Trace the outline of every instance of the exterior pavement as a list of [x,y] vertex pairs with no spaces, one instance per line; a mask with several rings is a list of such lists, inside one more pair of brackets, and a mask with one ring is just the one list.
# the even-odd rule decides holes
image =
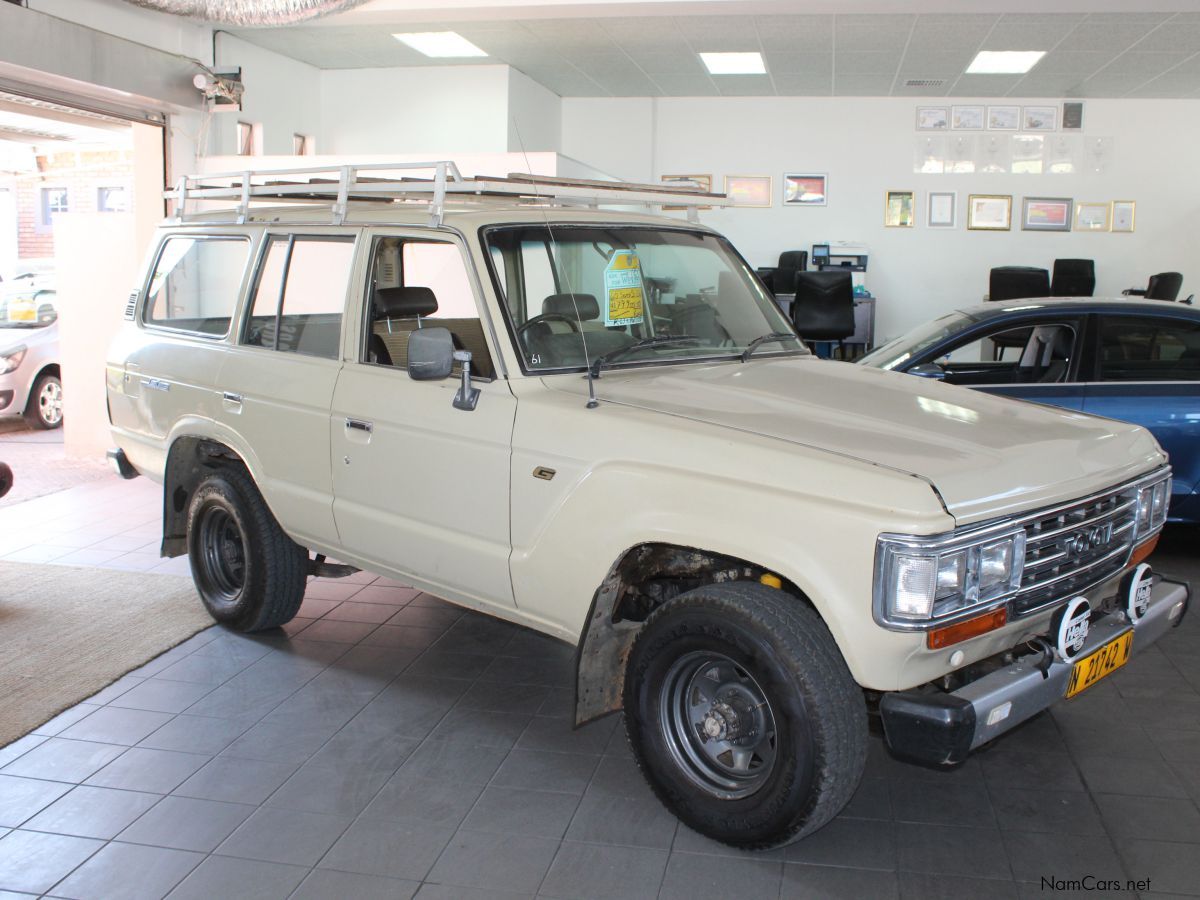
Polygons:
[[[1195,611],[1179,629],[1099,685],[1021,727],[949,774],[898,764],[873,737],[866,776],[852,803],[834,823],[799,844],[767,853],[737,853],[683,828],[655,801],[633,764],[618,716],[570,728],[572,648],[524,629],[460,609],[396,583],[363,572],[348,579],[311,581],[300,616],[281,631],[250,637],[211,627],[0,751],[0,897],[42,894],[69,898],[328,898],[619,897],[1010,898],[1059,895],[1040,880],[1113,879],[1121,891],[1086,890],[1080,896],[1200,896],[1200,621]],[[160,497],[155,484],[112,478],[0,510],[0,558],[185,572],[187,563],[156,558]],[[1193,529],[1168,532],[1155,567],[1199,580]],[[1125,892],[1128,879],[1149,883]]]

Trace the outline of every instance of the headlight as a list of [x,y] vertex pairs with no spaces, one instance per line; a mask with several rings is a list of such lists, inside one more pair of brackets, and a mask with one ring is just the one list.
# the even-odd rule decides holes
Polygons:
[[27,349],[23,344],[0,355],[0,374],[7,374],[17,369],[20,365],[26,355]]
[[876,617],[883,624],[905,629],[925,629],[948,620],[958,619],[973,610],[988,606],[1016,592],[1021,584],[1025,547],[1025,530],[1017,528],[1005,532],[988,529],[976,534],[923,537],[889,534],[881,535],[877,541],[875,595]]
[[1135,541],[1142,541],[1163,526],[1166,520],[1171,492],[1171,478],[1168,476],[1155,482],[1140,486],[1138,490]]

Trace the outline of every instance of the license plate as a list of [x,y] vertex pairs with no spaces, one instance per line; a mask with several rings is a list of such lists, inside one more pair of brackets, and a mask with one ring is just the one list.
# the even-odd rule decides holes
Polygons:
[[1111,640],[1074,664],[1071,676],[1065,696],[1069,698],[1073,697],[1124,665],[1129,660],[1134,632],[1130,630]]

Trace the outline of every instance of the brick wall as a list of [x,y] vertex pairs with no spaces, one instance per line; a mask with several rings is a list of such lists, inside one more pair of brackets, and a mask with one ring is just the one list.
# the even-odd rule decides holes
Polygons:
[[70,212],[93,212],[97,210],[98,192],[101,187],[125,187],[127,201],[132,198],[133,151],[120,149],[98,149],[94,150],[77,150],[40,154],[36,158],[38,173],[19,176],[16,181],[18,228],[18,259],[49,258],[54,256],[53,227],[42,222],[42,188],[66,188],[68,192],[68,208]]

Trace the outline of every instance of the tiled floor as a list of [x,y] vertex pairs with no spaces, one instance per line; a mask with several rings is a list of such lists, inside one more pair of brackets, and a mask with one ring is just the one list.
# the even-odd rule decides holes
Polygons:
[[[716,897],[1043,897],[1042,879],[1150,879],[1143,896],[1200,895],[1200,621],[1197,614],[1127,669],[1001,740],[954,773],[936,773],[896,763],[873,738],[867,774],[853,802],[833,824],[799,844],[770,853],[740,854],[691,833],[658,805],[635,770],[616,716],[574,731],[569,726],[571,651],[564,645],[361,573],[346,580],[312,582],[301,615],[282,632],[252,638],[210,628],[0,752],[0,896],[229,898]],[[0,510],[5,558],[80,560],[79,550],[113,555],[93,563],[148,568],[157,522],[158,492],[143,479],[128,483],[108,481],[21,505],[29,520],[19,540],[12,537],[13,509]],[[1195,532],[1178,531],[1157,565],[1196,576]],[[1090,892],[1086,896],[1134,896],[1134,892]]]

